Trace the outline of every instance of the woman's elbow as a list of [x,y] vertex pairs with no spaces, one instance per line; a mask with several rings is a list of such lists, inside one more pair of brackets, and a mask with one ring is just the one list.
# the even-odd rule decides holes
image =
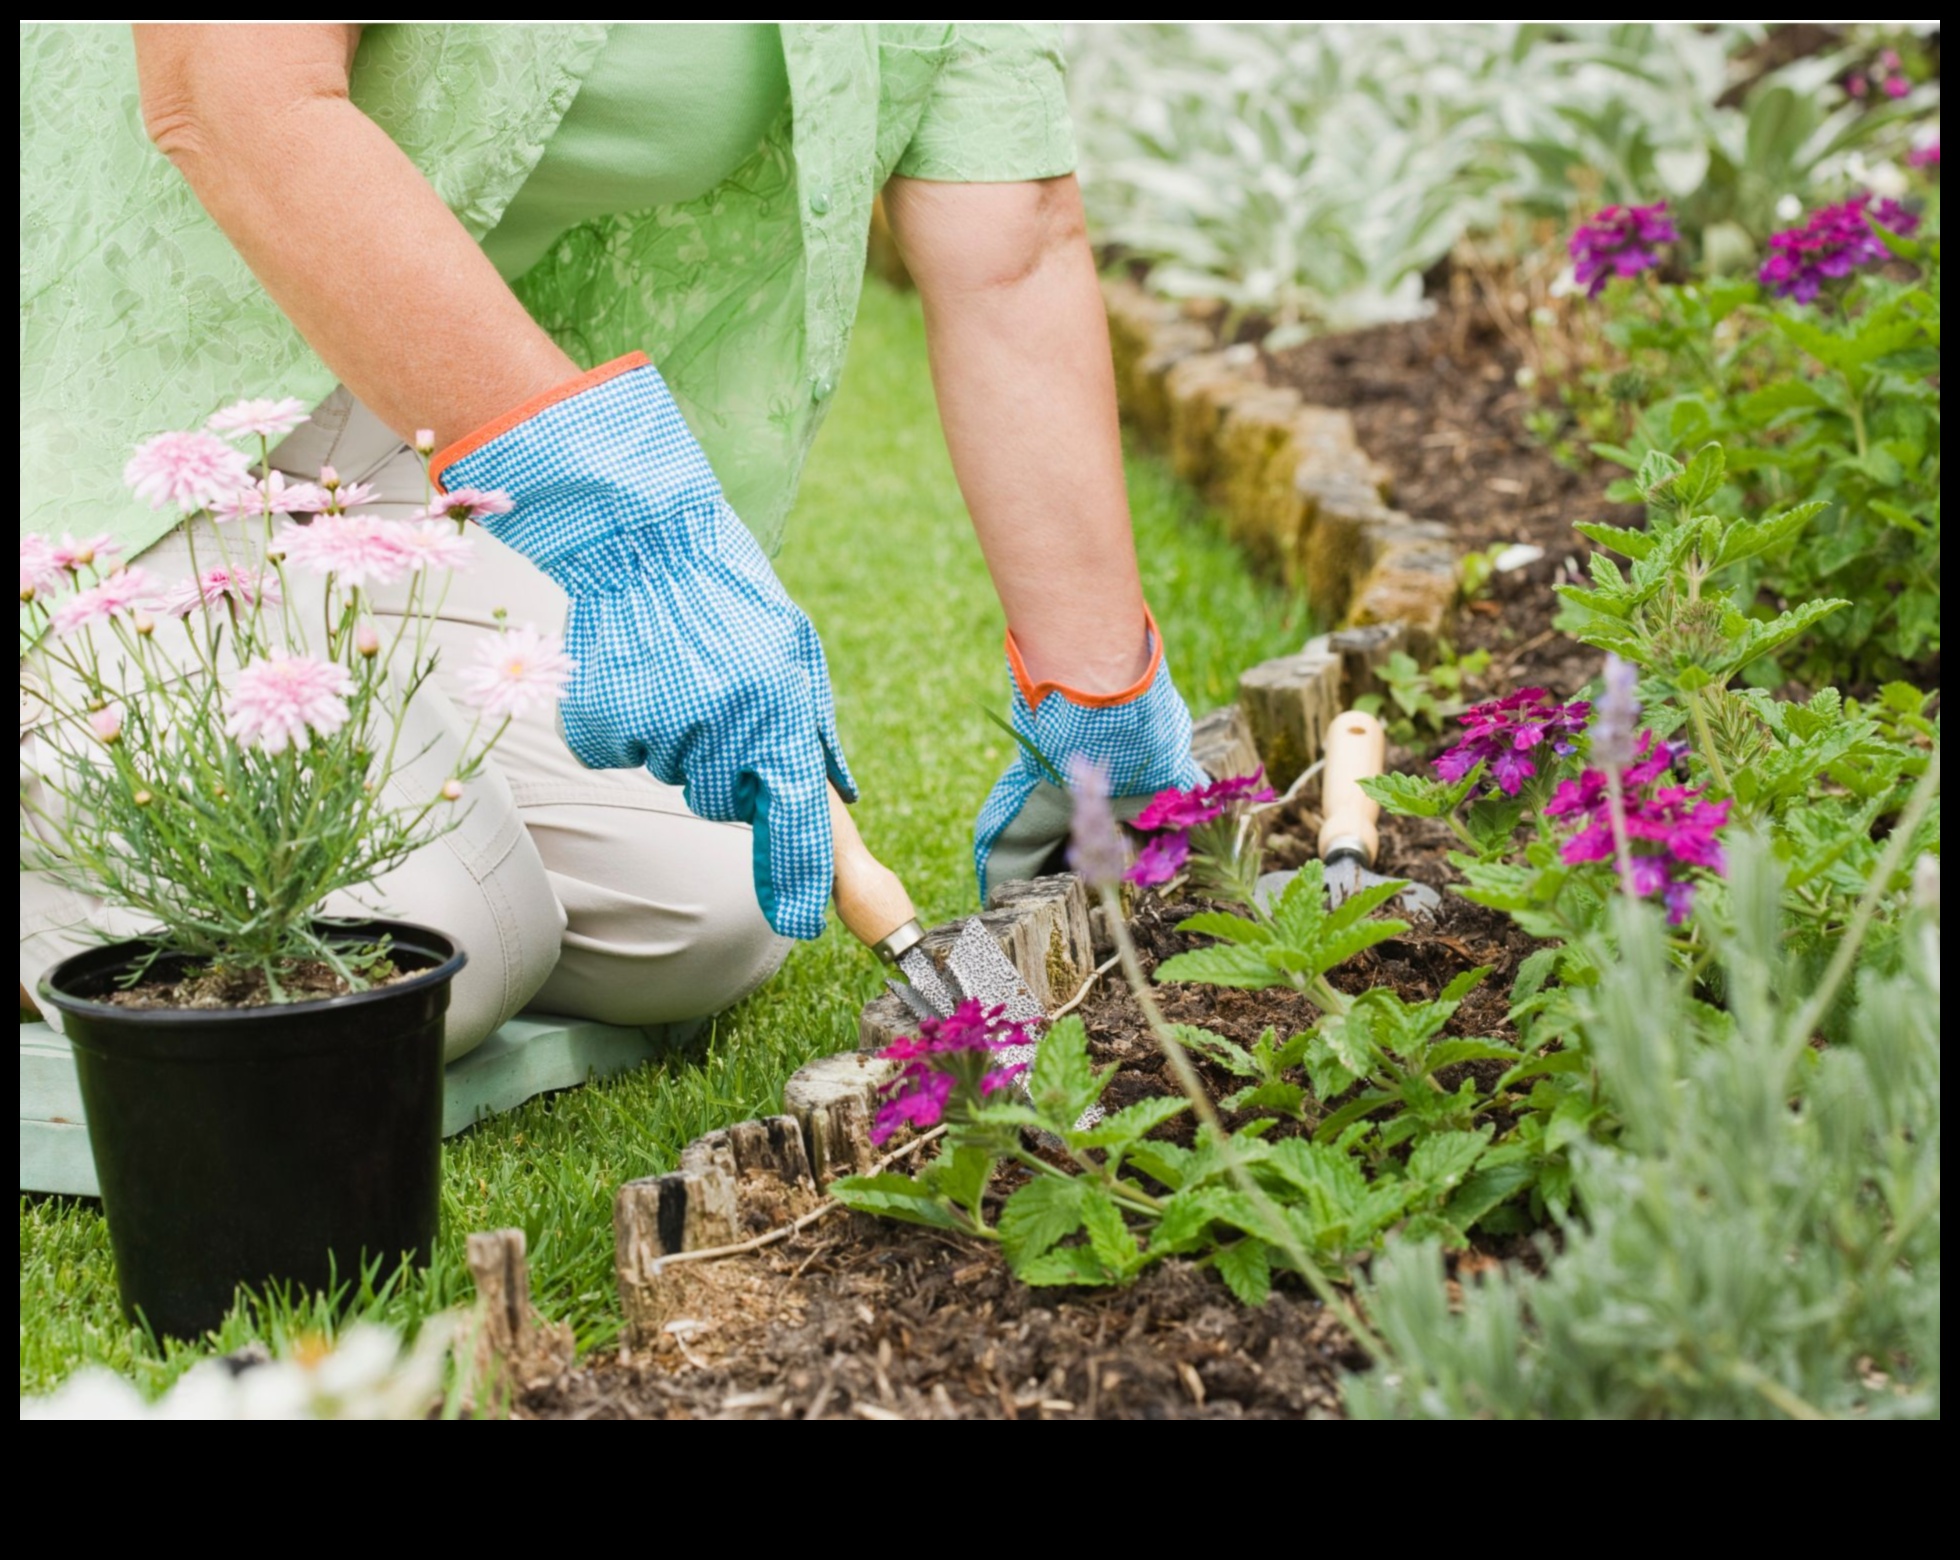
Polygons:
[[[240,35],[261,31],[255,28],[219,29],[163,26],[136,28],[139,101],[144,130],[152,143],[186,174],[215,157],[239,156],[271,147],[317,103],[346,101],[351,47],[330,38],[281,38],[270,46]],[[314,30],[295,27],[279,31],[297,34]]]

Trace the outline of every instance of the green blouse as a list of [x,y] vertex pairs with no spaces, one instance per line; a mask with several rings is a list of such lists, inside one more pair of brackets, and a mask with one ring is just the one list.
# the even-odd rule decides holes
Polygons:
[[[713,189],[683,201],[592,218],[552,239],[515,284],[520,299],[576,360],[589,366],[641,348],[658,364],[743,518],[771,550],[778,543],[803,459],[836,382],[859,292],[872,195],[892,173],[948,182],[995,182],[1058,176],[1074,167],[1058,35],[1046,25],[784,24],[780,30],[789,101],[758,148]],[[176,518],[136,506],[120,486],[120,469],[132,444],[153,432],[190,426],[231,399],[280,393],[318,400],[334,379],[278,311],[142,130],[128,30],[122,27],[43,23],[21,28],[20,508],[23,530],[110,530],[134,553],[161,536]],[[466,227],[479,238],[496,229],[608,47],[609,26],[370,26],[355,61],[353,97],[411,156]],[[320,241],[359,244],[359,211],[322,213]]]

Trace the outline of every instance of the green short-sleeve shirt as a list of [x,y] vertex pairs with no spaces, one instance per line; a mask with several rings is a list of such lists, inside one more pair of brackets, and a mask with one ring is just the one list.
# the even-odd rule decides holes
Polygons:
[[[756,150],[715,187],[690,199],[595,217],[557,236],[517,282],[518,295],[575,359],[590,365],[641,348],[661,367],[741,515],[770,548],[778,542],[804,456],[834,389],[859,291],[872,195],[892,173],[964,183],[1055,177],[1074,168],[1058,33],[1047,25],[783,24],[780,39],[789,99]],[[317,400],[333,378],[294,332],[141,129],[130,35],[121,27],[45,24],[21,29],[21,515],[25,530],[108,529],[137,551],[175,522],[131,503],[118,478],[130,445],[156,431],[189,426],[236,397],[284,393]],[[609,26],[380,25],[365,32],[352,77],[355,99],[409,154],[473,235],[491,233],[529,177],[610,41]],[[322,227],[358,248],[358,213],[336,215]]]

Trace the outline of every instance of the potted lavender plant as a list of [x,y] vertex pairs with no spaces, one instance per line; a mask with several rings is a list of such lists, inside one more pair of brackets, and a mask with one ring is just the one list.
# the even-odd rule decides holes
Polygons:
[[[86,950],[48,972],[39,996],[62,1014],[74,1054],[126,1312],[163,1334],[191,1335],[217,1323],[240,1285],[292,1280],[319,1288],[359,1273],[362,1260],[428,1259],[437,1231],[444,1012],[465,951],[436,928],[322,915],[329,897],[370,883],[461,820],[471,782],[524,698],[557,696],[571,667],[553,639],[528,628],[508,631],[462,679],[477,704],[467,732],[428,735],[415,698],[436,668],[427,630],[452,569],[468,564],[466,524],[438,504],[413,521],[349,513],[343,485],[288,484],[269,466],[268,445],[305,418],[301,403],[241,402],[197,432],[165,434],[139,447],[125,475],[139,497],[184,510],[195,574],[171,590],[105,539],[21,540],[21,697],[34,729],[34,775],[23,766],[20,860],[140,919],[148,935]],[[390,777],[433,751],[454,755],[445,784],[410,803]],[[377,618],[371,592],[382,584],[406,591],[395,616]],[[257,442],[258,469],[221,433]]]

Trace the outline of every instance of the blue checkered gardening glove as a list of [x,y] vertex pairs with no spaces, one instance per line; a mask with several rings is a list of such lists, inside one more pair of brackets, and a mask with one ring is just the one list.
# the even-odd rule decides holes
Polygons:
[[644,766],[665,783],[682,786],[687,806],[700,817],[754,825],[753,873],[760,907],[779,934],[808,939],[822,933],[834,873],[826,780],[855,798],[838,739],[825,656],[811,622],[784,592],[760,547],[725,500],[719,482],[656,369],[634,353],[538,398],[442,453],[435,470],[443,488],[499,488],[514,501],[512,512],[485,520],[485,529],[538,564],[570,598],[564,641],[579,665],[560,710],[565,741],[582,764],[597,769]]
[[1055,683],[1032,684],[1010,632],[1006,647],[1012,694],[1010,718],[1020,741],[1019,751],[987,798],[975,828],[975,864],[983,899],[998,885],[1054,870],[1068,835],[1071,806],[1068,792],[1055,781],[1078,754],[1104,767],[1119,817],[1133,817],[1156,791],[1202,784],[1207,777],[1190,755],[1191,719],[1171,677],[1154,620],[1145,615],[1151,662],[1136,686],[1114,695],[1092,697]]

